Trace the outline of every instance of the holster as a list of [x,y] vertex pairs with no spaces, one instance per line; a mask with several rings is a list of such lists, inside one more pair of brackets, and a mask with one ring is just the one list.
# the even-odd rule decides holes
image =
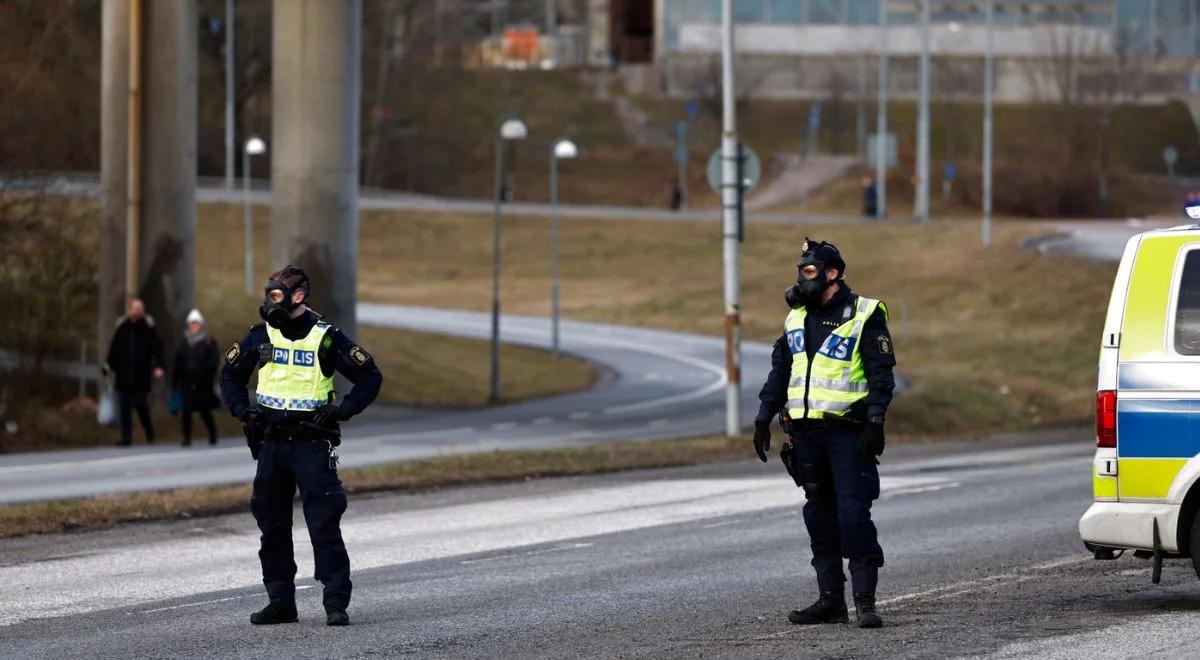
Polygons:
[[309,421],[302,421],[299,426],[306,431],[310,432],[324,440],[328,441],[332,447],[340,447],[341,439],[340,427],[328,428]]
[[789,415],[786,410],[781,411],[779,415],[779,424],[784,433],[790,437],[793,429],[793,422]]
[[794,461],[794,449],[791,443],[785,442],[781,447],[780,456],[785,468],[795,483],[797,487],[803,487],[803,483],[800,471]]
[[253,459],[257,460],[261,451],[264,442],[266,430],[266,424],[255,418],[250,421],[243,424],[243,433],[246,438],[247,444]]

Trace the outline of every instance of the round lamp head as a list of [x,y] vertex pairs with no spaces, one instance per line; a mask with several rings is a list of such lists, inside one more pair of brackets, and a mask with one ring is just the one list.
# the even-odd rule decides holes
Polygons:
[[260,155],[266,152],[266,144],[262,139],[254,135],[245,142],[245,152],[250,155]]
[[527,126],[519,119],[508,119],[501,124],[500,131],[500,137],[505,140],[522,140],[526,138],[528,134]]
[[564,138],[554,143],[553,150],[554,156],[558,159],[570,159],[578,157],[578,148],[571,140]]

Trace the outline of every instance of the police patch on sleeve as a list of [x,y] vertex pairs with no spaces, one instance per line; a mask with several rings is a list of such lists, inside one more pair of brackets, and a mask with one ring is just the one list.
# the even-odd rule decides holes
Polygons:
[[225,353],[225,358],[227,363],[235,363],[241,354],[239,343],[233,343]]
[[877,347],[880,354],[892,354],[893,350],[891,341],[888,335],[881,334],[877,338]]
[[348,352],[349,357],[360,367],[365,365],[372,357],[360,346],[354,345]]

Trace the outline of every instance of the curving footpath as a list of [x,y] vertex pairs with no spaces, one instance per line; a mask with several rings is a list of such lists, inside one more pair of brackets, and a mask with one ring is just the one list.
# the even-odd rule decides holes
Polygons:
[[1055,254],[1098,261],[1119,262],[1129,239],[1142,232],[1185,224],[1183,220],[1159,217],[1144,219],[1132,219],[1121,221],[1108,220],[1061,222],[1054,224],[1055,233],[1037,237],[1024,243],[1025,248],[1045,254]]
[[[616,441],[647,441],[724,432],[724,338],[577,321],[562,321],[561,344],[563,351],[599,365],[605,372],[597,386],[583,392],[491,408],[456,411],[375,407],[348,424],[340,452],[343,466],[354,467],[458,453],[553,448]],[[220,447],[137,446],[123,449],[114,447],[0,456],[0,504],[233,483],[250,483],[255,469],[241,438],[224,438]],[[490,317],[484,313],[362,303],[358,307],[359,324],[422,331],[479,339],[490,336]],[[743,341],[743,424],[748,426],[757,408],[757,389],[769,368],[770,345]],[[502,342],[546,349],[550,342],[550,320],[543,318],[505,315],[501,325]]]

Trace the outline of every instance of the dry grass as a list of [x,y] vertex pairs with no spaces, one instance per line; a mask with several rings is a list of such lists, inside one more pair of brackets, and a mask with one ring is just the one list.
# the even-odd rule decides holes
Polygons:
[[[713,437],[642,444],[620,443],[554,450],[486,453],[433,458],[387,465],[341,470],[341,476],[348,491],[353,494],[423,490],[467,484],[508,481],[555,476],[585,475],[626,470],[678,466],[742,458],[752,455],[747,438],[730,439]],[[0,538],[109,526],[121,522],[193,517],[248,510],[250,486],[240,485],[138,493],[0,507]]]
[[[486,406],[490,348],[486,342],[406,331],[362,327],[356,338],[370,351],[386,374],[380,402],[423,407],[458,408]],[[200,205],[198,209],[196,305],[205,315],[210,334],[224,347],[244,336],[251,324],[260,321],[256,311],[262,294],[245,295],[242,262],[241,206]],[[74,381],[45,379],[34,397],[10,400],[7,414],[20,422],[20,433],[10,434],[0,427],[0,453],[114,444],[120,435],[117,429],[96,426],[94,413],[84,410],[64,410],[62,404],[77,396]],[[567,356],[555,357],[545,351],[504,345],[501,352],[502,378],[500,404],[578,391],[592,386],[600,372],[593,364]],[[177,443],[181,433],[178,419],[166,414],[167,391],[160,382],[153,393],[155,424],[160,442]],[[48,200],[44,203],[84,223],[95,220],[98,211],[95,201]],[[268,208],[259,206],[256,211],[256,264],[260,265],[258,276],[265,278],[268,238]],[[220,435],[240,435],[240,425],[222,410],[216,413]],[[195,418],[192,440],[204,440],[203,426]],[[15,391],[16,383],[0,377],[0,390]],[[95,308],[80,311],[83,318],[95,315]],[[87,234],[84,241],[95,242],[95,235]],[[0,338],[0,349],[12,347]],[[141,431],[135,431],[135,441],[140,441]]]
[[[380,401],[402,405],[461,408],[487,405],[489,343],[416,332],[364,327],[359,327],[357,340],[369,350],[386,375]],[[199,205],[198,209],[197,261],[199,265],[197,298],[215,332],[226,344],[242,336],[250,323],[259,321],[256,310],[262,293],[245,296],[241,244],[241,206],[221,205]],[[598,369],[589,363],[570,357],[556,357],[544,351],[504,345],[501,352],[501,403],[578,391],[591,386],[598,376]],[[395,258],[367,244],[376,239],[364,232],[361,241],[363,251],[372,250],[378,261],[360,263],[360,277],[366,277],[371,269],[380,268],[389,288],[404,287],[423,275],[394,269]],[[256,272],[264,281],[268,271],[269,209],[264,206],[255,207],[255,256]],[[441,257],[452,263],[454,245],[445,245]],[[359,294],[376,285],[363,280]],[[236,249],[230,249],[228,237],[235,237]],[[381,300],[364,294],[364,299]]]
[[[784,313],[782,291],[793,279],[798,247],[805,235],[839,244],[848,261],[848,281],[860,292],[889,301],[901,370],[915,387],[896,401],[891,417],[898,434],[922,436],[995,432],[1082,421],[1090,415],[1096,343],[1115,267],[1040,255],[1019,249],[1020,239],[1047,231],[1034,223],[997,223],[992,250],[980,249],[977,223],[934,223],[924,226],[901,224],[751,225],[742,251],[743,315],[747,337],[771,342],[780,332]],[[715,334],[723,333],[719,227],[712,223],[660,223],[625,221],[570,221],[562,229],[563,310],[567,317]],[[365,213],[362,225],[361,294],[373,301],[487,309],[490,278],[488,218],[468,216]],[[548,231],[545,219],[507,218],[504,237],[504,302],[507,312],[544,315],[548,313]]]

